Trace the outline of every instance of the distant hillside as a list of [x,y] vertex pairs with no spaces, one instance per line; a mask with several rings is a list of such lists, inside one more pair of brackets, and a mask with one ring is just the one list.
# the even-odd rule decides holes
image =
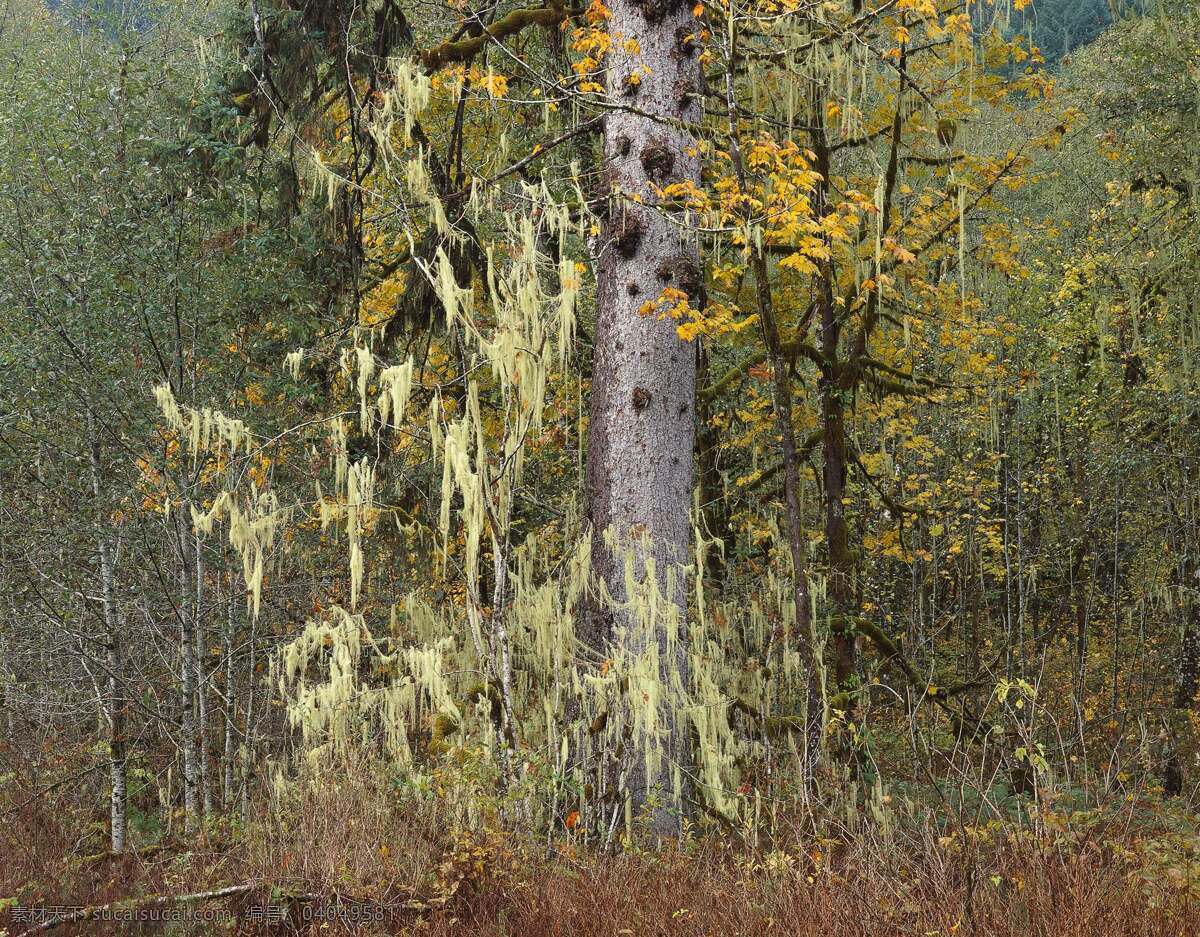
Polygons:
[[973,12],[976,28],[982,31],[995,25],[1008,35],[1022,34],[1030,36],[1046,58],[1047,64],[1053,66],[1076,49],[1093,41],[1114,19],[1114,3],[1119,10],[1131,5],[1119,0],[1035,0],[1023,10],[1017,10],[1014,3],[1001,1],[994,4],[973,4]]
[[154,22],[156,6],[155,0],[45,0],[46,5],[51,11],[58,12],[73,19],[80,20],[89,26],[104,26],[110,28],[131,28],[137,30],[145,29]]

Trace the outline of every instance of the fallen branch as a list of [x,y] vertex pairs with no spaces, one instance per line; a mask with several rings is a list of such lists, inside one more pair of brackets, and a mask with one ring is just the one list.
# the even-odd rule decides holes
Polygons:
[[52,917],[17,935],[23,937],[44,933],[61,926],[96,919],[112,911],[162,907],[181,904],[192,904],[245,894],[259,887],[253,883],[246,883],[203,892],[181,895],[152,896],[138,899],[130,899],[84,908],[71,913]]

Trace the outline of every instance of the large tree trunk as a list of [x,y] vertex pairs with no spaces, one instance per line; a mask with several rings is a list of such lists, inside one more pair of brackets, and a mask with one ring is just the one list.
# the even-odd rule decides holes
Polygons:
[[[695,394],[695,350],[677,336],[675,321],[638,312],[670,286],[684,291],[698,303],[701,281],[697,243],[679,223],[656,209],[654,188],[685,180],[700,183],[700,170],[691,135],[681,124],[700,121],[698,56],[687,37],[700,28],[688,7],[677,0],[614,0],[608,27],[615,38],[608,61],[607,86],[610,100],[638,111],[611,109],[606,118],[604,139],[605,175],[612,188],[597,269],[597,320],[586,472],[588,515],[593,534],[593,572],[616,601],[612,607],[598,602],[580,636],[600,652],[622,633],[632,654],[642,653],[651,639],[659,643],[661,678],[665,686],[687,685],[686,623],[680,625],[680,641],[670,643],[662,615],[654,638],[619,604],[626,599],[625,554],[633,551],[635,578],[644,582],[650,563],[659,588],[686,620],[686,587],[682,569],[690,560]],[[635,751],[629,759],[628,792],[635,813],[658,791],[648,824],[657,835],[672,835],[680,829],[682,805],[674,793],[677,777],[688,778],[688,740],[681,707],[669,698],[662,708],[669,757],[654,769]]]

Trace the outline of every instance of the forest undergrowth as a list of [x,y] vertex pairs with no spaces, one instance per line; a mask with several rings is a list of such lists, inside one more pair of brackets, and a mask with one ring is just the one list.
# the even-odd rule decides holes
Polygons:
[[[0,843],[0,892],[12,895],[0,924],[18,936],[31,924],[14,919],[14,907],[134,907],[131,899],[202,894],[238,883],[246,889],[231,897],[180,905],[219,912],[214,919],[174,925],[178,934],[494,935],[498,937],[661,935],[799,935],[819,937],[979,934],[1000,937],[1185,937],[1200,928],[1200,839],[1195,832],[1193,805],[1180,801],[1163,806],[1159,791],[1135,790],[1098,809],[1034,808],[1019,818],[972,823],[972,815],[905,810],[888,803],[888,823],[865,822],[844,807],[775,817],[773,835],[754,836],[752,830],[694,835],[665,850],[598,848],[564,830],[549,840],[507,832],[499,822],[457,829],[433,801],[398,796],[394,784],[352,770],[343,784],[289,792],[290,802],[242,824],[207,826],[195,840],[168,836],[152,848],[118,856],[104,850],[85,854],[102,840],[101,819],[93,818],[89,837],[85,806],[63,796],[7,808]],[[53,928],[60,934],[159,934],[163,925],[92,920]]]

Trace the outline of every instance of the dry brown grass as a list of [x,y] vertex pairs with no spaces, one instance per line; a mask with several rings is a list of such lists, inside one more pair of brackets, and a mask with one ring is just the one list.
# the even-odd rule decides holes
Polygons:
[[430,871],[438,867],[446,847],[445,833],[433,805],[401,804],[387,788],[367,777],[344,776],[334,785],[305,785],[294,792],[287,803],[279,804],[252,826],[239,849],[240,866],[245,879],[286,883],[289,889],[311,893],[368,896],[375,901],[390,902],[418,895],[428,886]]
[[[441,937],[584,937],[819,935],[823,937],[926,937],[961,934],[1007,937],[1188,937],[1200,933],[1200,912],[1184,887],[1148,878],[1138,864],[1135,841],[1116,842],[1109,833],[1059,842],[1000,831],[963,845],[940,840],[932,828],[911,829],[886,839],[868,832],[842,842],[792,840],[764,854],[728,839],[691,843],[685,850],[604,855],[564,841],[551,850],[495,831],[453,834],[440,823],[436,806],[398,802],[388,789],[360,778],[305,791],[237,837],[217,830],[137,856],[81,858],[70,831],[80,820],[45,803],[27,806],[0,835],[0,895],[18,896],[24,903],[91,904],[136,895],[188,892],[235,882],[259,883],[257,895],[234,902],[239,921],[231,928],[196,927],[190,933],[414,935]],[[384,923],[354,926],[344,921],[298,925],[308,895],[345,903],[370,902],[390,908]],[[269,925],[248,920],[249,906],[268,902],[290,904],[294,923]],[[137,934],[137,929],[88,924],[56,931],[60,934]],[[142,933],[164,933],[150,925]]]
[[1097,853],[1075,856],[1009,845],[973,858],[947,851],[932,843],[895,844],[889,854],[850,846],[836,862],[752,872],[727,854],[590,857],[565,863],[561,858],[525,866],[511,879],[465,892],[447,911],[425,920],[418,931],[438,935],[490,935],[510,937],[591,937],[618,935],[798,935],[845,937],[970,934],[1060,937],[1179,937],[1200,933],[1200,912],[1181,894],[1152,894],[1131,871]]

